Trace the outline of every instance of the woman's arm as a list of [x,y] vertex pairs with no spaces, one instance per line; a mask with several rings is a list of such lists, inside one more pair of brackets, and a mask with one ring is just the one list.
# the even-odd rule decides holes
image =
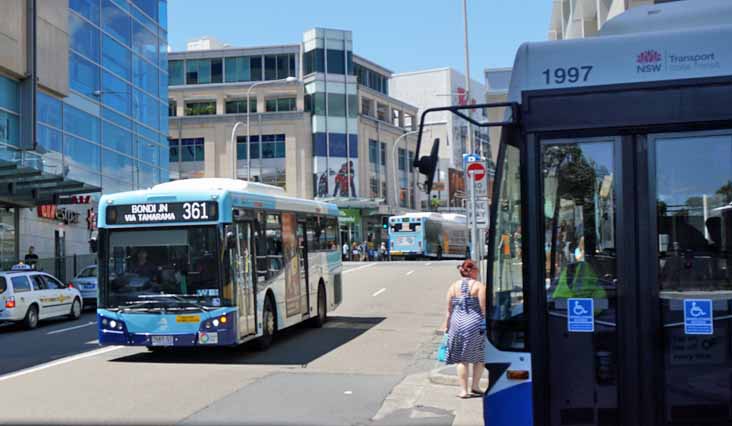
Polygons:
[[446,299],[447,303],[446,315],[445,318],[442,329],[446,332],[448,331],[450,319],[452,308],[452,294],[453,286],[452,284],[448,290]]
[[479,287],[478,296],[481,310],[484,317],[486,316],[486,291],[487,286],[481,283],[479,283]]

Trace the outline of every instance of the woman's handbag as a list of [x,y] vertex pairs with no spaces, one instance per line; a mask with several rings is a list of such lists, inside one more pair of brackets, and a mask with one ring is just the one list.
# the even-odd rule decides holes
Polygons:
[[437,360],[441,362],[446,362],[447,358],[448,340],[448,333],[444,333],[442,340],[437,353]]

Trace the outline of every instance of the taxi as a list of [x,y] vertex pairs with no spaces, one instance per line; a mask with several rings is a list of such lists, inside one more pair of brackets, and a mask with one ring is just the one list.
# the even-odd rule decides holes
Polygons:
[[66,285],[54,277],[46,273],[34,270],[29,265],[17,264],[9,271],[0,271],[0,323],[5,322],[23,323],[26,328],[32,329],[37,327],[39,321],[51,318],[64,317],[74,320],[80,318],[83,306],[81,293],[72,284]]

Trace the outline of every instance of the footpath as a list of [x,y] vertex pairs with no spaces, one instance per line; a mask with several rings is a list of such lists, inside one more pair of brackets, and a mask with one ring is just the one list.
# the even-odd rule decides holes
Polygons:
[[[448,366],[436,360],[436,353],[442,337],[442,332],[435,332],[434,338],[420,350],[413,369],[422,371],[407,375],[390,393],[377,413],[372,419],[373,425],[383,426],[394,425],[457,426],[474,426],[483,425],[483,399],[479,397],[467,399],[458,398],[459,391],[455,365]],[[481,388],[486,389],[488,383],[487,374],[481,382]]]

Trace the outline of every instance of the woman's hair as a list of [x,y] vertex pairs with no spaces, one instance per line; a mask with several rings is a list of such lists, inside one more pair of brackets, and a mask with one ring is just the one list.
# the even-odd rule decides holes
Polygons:
[[458,268],[459,272],[462,277],[469,277],[473,271],[477,269],[477,265],[471,260],[469,259],[465,259],[462,264],[458,266]]

